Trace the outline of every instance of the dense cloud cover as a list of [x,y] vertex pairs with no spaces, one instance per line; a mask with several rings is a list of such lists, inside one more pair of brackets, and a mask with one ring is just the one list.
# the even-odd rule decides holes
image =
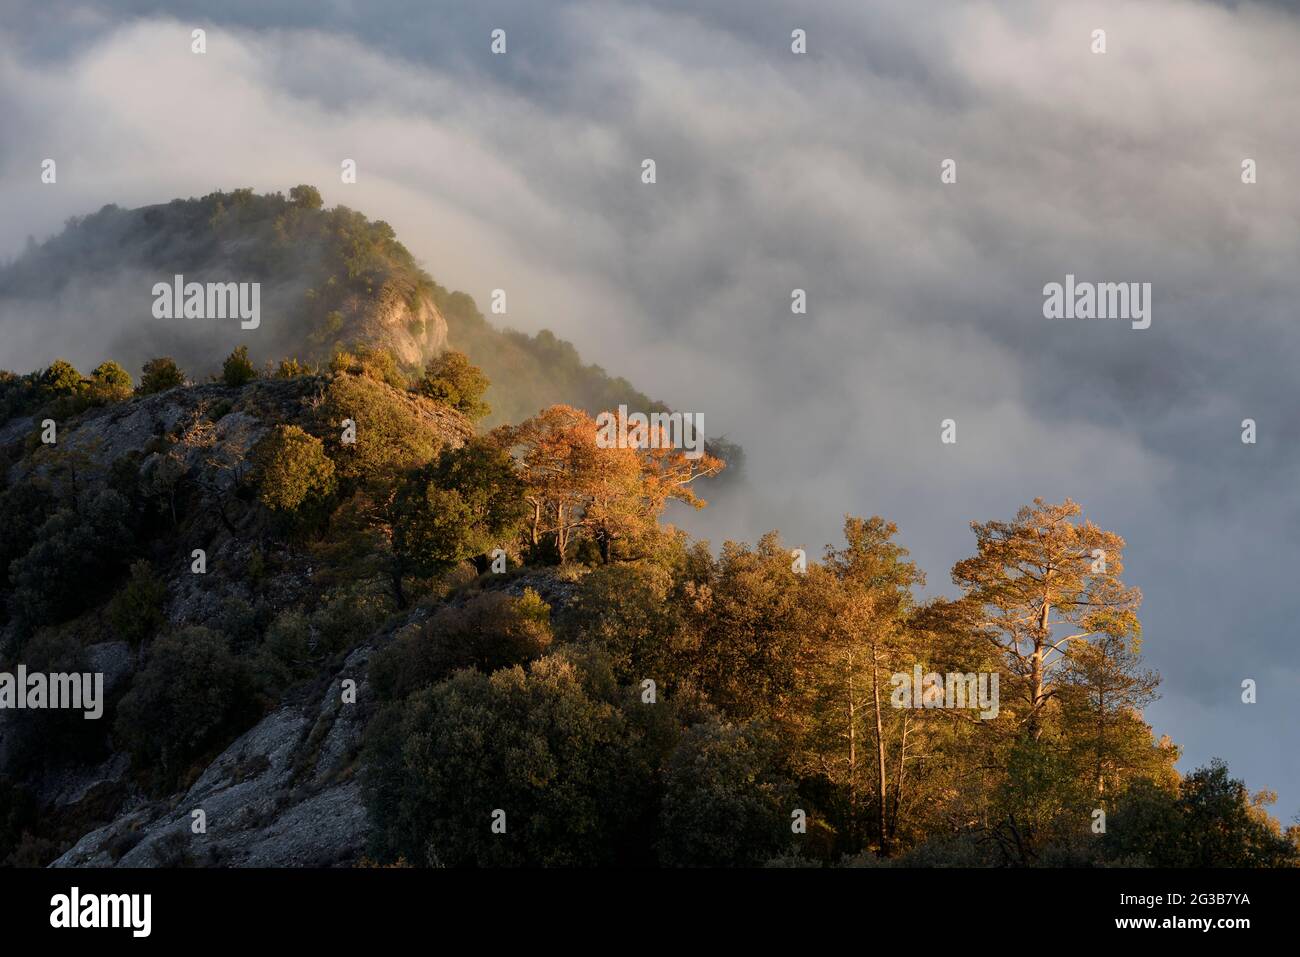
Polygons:
[[[8,3],[0,16],[1,258],[109,202],[130,207],[245,185],[266,191],[314,182],[326,198],[388,221],[438,281],[486,302],[493,287],[509,291],[508,324],[531,331],[549,326],[599,363],[745,446],[748,481],[689,524],[703,535],[752,538],[772,525],[811,550],[837,538],[843,512],[886,515],[930,576],[930,591],[951,591],[946,568],[974,549],[967,521],[1006,518],[1036,495],[1080,500],[1090,518],[1128,539],[1125,580],[1144,589],[1145,656],[1165,679],[1148,719],[1187,748],[1184,770],[1220,754],[1252,786],[1278,789],[1283,822],[1300,812],[1300,668],[1293,622],[1300,618],[1300,518],[1294,487],[1300,452],[1294,381],[1300,341],[1294,313],[1300,161],[1300,18],[1283,4],[927,2],[776,3],[332,3],[183,3]],[[0,366],[24,371],[62,354],[88,369],[125,320],[106,288],[45,305],[0,303]],[[1044,319],[1041,288],[1070,274],[1089,280],[1152,282],[1153,325]],[[809,315],[790,315],[792,288],[808,290]],[[190,53],[190,29],[208,28],[208,54]],[[39,162],[58,159],[58,185],[39,183]],[[807,29],[809,54],[791,55],[790,30]],[[1259,704],[1240,704],[1242,679],[1259,681]],[[1240,443],[1241,419],[1258,420],[1258,444]],[[492,56],[488,33],[507,30],[508,54]],[[957,419],[957,445],[939,443],[943,418]],[[359,182],[339,183],[342,159],[357,160]],[[657,160],[657,185],[639,182],[644,157]],[[1258,184],[1241,184],[1240,162],[1258,161]],[[943,159],[957,160],[957,184],[939,183]],[[1107,30],[1107,54],[1089,52],[1095,28]]]

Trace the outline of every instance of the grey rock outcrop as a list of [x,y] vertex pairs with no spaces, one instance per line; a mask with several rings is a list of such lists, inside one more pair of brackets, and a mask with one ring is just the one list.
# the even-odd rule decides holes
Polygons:
[[[299,702],[282,705],[229,746],[199,777],[186,792],[168,801],[149,803],[131,809],[110,824],[90,832],[53,863],[52,867],[280,866],[325,866],[354,863],[364,847],[366,816],[356,771],[367,696],[366,665],[371,648],[355,649],[332,680]],[[357,682],[357,703],[345,704],[341,692],[345,679]],[[197,811],[201,811],[205,830],[195,834]]]

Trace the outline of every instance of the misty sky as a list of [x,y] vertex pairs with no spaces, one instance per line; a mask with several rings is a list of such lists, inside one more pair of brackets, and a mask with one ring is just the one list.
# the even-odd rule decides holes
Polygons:
[[[438,281],[485,302],[497,286],[509,292],[507,324],[530,331],[549,326],[596,362],[745,446],[748,481],[689,524],[700,535],[751,539],[772,526],[811,552],[837,539],[844,512],[889,517],[929,577],[929,593],[953,592],[947,569],[974,549],[969,521],[1009,517],[1036,496],[1081,501],[1089,518],[1127,538],[1124,580],[1143,589],[1144,656],[1165,678],[1148,720],[1185,747],[1184,771],[1219,755],[1253,788],[1276,789],[1284,824],[1300,813],[1300,587],[1297,271],[1300,248],[1300,15],[1286,5],[1194,2],[822,2],[537,3],[281,3],[102,3],[8,0],[0,13],[0,260],[109,202],[132,207],[247,185],[264,192],[312,182],[326,198],[387,221]],[[62,354],[86,369],[101,360],[114,318],[100,314],[17,315],[0,304],[0,366],[25,372]],[[1044,319],[1042,287],[1070,273],[1082,280],[1152,282],[1153,324]],[[809,315],[790,315],[793,287],[807,289]],[[189,52],[192,28],[208,29],[206,56]],[[58,184],[39,183],[43,158],[58,160]],[[1240,703],[1243,678],[1259,682],[1259,704]],[[492,29],[507,30],[507,55],[489,53]],[[957,445],[939,443],[943,418],[957,420]],[[340,184],[342,159],[356,159],[360,181]],[[656,159],[658,184],[641,185],[640,162]],[[809,53],[790,53],[793,28],[807,30]],[[1258,421],[1258,444],[1240,442],[1242,419]],[[1258,161],[1258,184],[1242,185],[1242,159]],[[957,160],[957,184],[939,183],[943,159]],[[1107,31],[1107,53],[1089,51],[1096,28]]]

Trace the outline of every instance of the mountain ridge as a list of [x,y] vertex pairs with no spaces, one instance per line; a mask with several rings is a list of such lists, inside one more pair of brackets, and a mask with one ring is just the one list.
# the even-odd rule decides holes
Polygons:
[[[341,205],[326,209],[316,188],[300,184],[286,195],[241,189],[127,209],[110,204],[91,214],[70,218],[60,233],[30,247],[0,270],[0,326],[16,355],[33,357],[16,375],[50,364],[58,354],[73,354],[74,362],[86,366],[109,358],[133,371],[155,356],[168,355],[197,380],[216,372],[222,357],[243,344],[257,365],[291,358],[319,367],[340,350],[368,347],[389,351],[405,371],[418,374],[425,363],[449,347],[463,351],[486,372],[491,383],[486,399],[494,410],[487,425],[521,420],[552,404],[569,404],[593,414],[621,403],[649,411],[665,408],[622,379],[582,360],[574,346],[544,329],[534,336],[488,323],[470,295],[439,285],[417,261],[388,225]],[[177,274],[196,282],[260,282],[263,319],[256,330],[243,330],[235,320],[157,319],[151,313],[155,283],[171,283]],[[74,345],[51,355],[48,343],[61,340]],[[6,355],[2,365],[23,365]]]

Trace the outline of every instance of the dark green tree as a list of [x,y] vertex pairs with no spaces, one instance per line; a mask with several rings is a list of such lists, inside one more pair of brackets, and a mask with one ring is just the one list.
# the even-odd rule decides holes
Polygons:
[[325,452],[323,443],[298,426],[280,424],[255,446],[252,457],[258,471],[259,500],[268,508],[299,522],[321,517],[326,513],[337,487],[334,464]]
[[447,350],[427,364],[424,375],[417,384],[417,391],[434,400],[453,407],[472,420],[478,420],[490,414],[492,408],[481,400],[490,384],[482,370],[471,363],[465,354],[454,350]]
[[470,598],[466,603],[441,607],[425,626],[406,632],[375,655],[370,664],[371,681],[378,694],[384,699],[399,699],[446,678],[455,670],[470,667],[488,673],[534,660],[546,651],[552,641],[548,607],[531,588],[518,597],[500,592],[486,592]]
[[43,391],[51,398],[74,395],[81,391],[83,386],[82,376],[72,364],[63,359],[57,359],[40,375],[40,384]]
[[416,470],[398,490],[392,508],[392,547],[396,561],[395,574],[436,575],[464,560],[481,556],[495,548],[507,546],[518,534],[527,513],[522,481],[509,454],[487,439],[474,439],[459,449],[445,451],[433,465]]
[[290,201],[292,205],[309,210],[317,210],[322,208],[323,200],[319,191],[315,186],[303,184],[292,187],[289,192]]
[[133,645],[137,645],[153,636],[165,621],[164,604],[167,594],[166,584],[156,573],[148,561],[139,560],[131,564],[130,576],[125,584],[112,599],[108,607],[109,621],[118,635]]
[[379,717],[368,733],[366,793],[372,821],[372,849],[383,861],[401,857],[419,866],[587,866],[617,863],[629,828],[641,818],[643,797],[649,788],[649,764],[637,758],[642,736],[623,715],[618,704],[596,690],[572,659],[552,654],[524,668],[518,666],[489,674],[463,669],[443,683],[419,692]]
[[140,765],[157,771],[161,780],[173,779],[193,760],[230,741],[252,723],[259,714],[251,669],[230,652],[228,639],[220,633],[194,625],[157,640],[150,649],[148,662],[118,706],[115,734]]
[[149,360],[143,365],[141,380],[137,388],[140,394],[147,395],[168,390],[185,384],[185,377],[173,358],[164,356]]
[[692,726],[679,743],[668,763],[661,816],[660,861],[668,866],[758,866],[790,847],[796,836],[792,831],[793,813],[801,807],[792,784],[784,772],[781,746],[772,731],[760,723],[730,724],[714,719]]
[[242,386],[257,378],[257,371],[249,358],[247,346],[239,346],[223,361],[222,380],[228,386]]

